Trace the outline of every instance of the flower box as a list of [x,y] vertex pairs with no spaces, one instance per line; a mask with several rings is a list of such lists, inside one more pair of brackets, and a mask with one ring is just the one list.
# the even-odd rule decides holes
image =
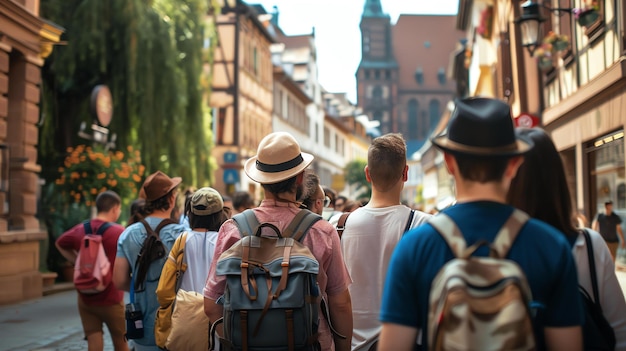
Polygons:
[[599,16],[599,12],[593,9],[588,9],[578,14],[577,20],[580,26],[587,27],[594,23],[598,20]]

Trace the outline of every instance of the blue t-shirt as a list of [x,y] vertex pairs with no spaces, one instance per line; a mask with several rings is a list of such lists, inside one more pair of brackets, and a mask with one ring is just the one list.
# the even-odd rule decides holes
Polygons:
[[[155,343],[154,330],[154,324],[156,312],[159,306],[156,294],[156,290],[163,266],[167,257],[167,253],[164,258],[153,262],[150,266],[146,277],[145,288],[143,291],[135,292],[135,303],[139,304],[141,310],[143,314],[144,338],[134,340],[135,343],[146,346],[155,346],[154,350],[159,350]],[[136,262],[137,258],[147,234],[146,230],[141,222],[137,222],[126,228],[118,240],[117,251],[117,256],[122,257],[127,259],[129,263],[131,272],[136,273]],[[160,239],[166,247],[166,252],[169,252],[176,239],[185,229],[183,225],[177,224],[171,224],[162,228],[159,234]],[[155,217],[146,217],[145,219],[148,224],[154,230],[163,219]]]
[[[571,248],[563,234],[553,227],[539,220],[530,219],[522,229],[508,253],[507,258],[516,261],[525,273],[532,292],[534,305],[540,305],[533,323],[539,350],[545,348],[543,327],[563,327],[581,325],[584,317],[578,286],[576,266],[571,252]],[[441,235],[429,224],[424,224],[405,234],[397,246],[391,259],[384,290],[380,317],[382,322],[398,324],[422,329],[422,343],[425,349],[427,345],[427,334],[429,296],[431,284],[441,267],[454,257],[452,252]],[[514,209],[508,205],[485,201],[458,204],[443,211],[454,220],[464,236],[468,247],[481,239],[492,241]],[[482,247],[475,254],[481,256],[488,256],[488,248]]]

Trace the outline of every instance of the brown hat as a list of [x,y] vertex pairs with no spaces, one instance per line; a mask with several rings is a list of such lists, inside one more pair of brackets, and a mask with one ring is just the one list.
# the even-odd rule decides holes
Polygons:
[[432,143],[439,148],[449,153],[488,157],[521,155],[532,148],[532,143],[516,136],[510,110],[510,106],[500,100],[489,98],[468,98],[455,101],[455,109],[450,119],[446,132],[431,139]]
[[302,152],[295,138],[290,134],[286,132],[275,132],[268,135],[262,139],[258,146],[257,155],[247,160],[244,169],[249,178],[261,184],[274,184],[290,178],[302,172],[314,159],[313,155]]
[[142,188],[145,194],[146,201],[154,201],[166,195],[180,184],[182,180],[180,177],[171,178],[161,171],[157,171],[147,177],[143,184]]
[[221,211],[224,205],[222,197],[219,192],[212,188],[208,187],[204,187],[194,192],[191,199],[191,206],[190,211],[195,215],[201,216],[205,216],[213,214]]

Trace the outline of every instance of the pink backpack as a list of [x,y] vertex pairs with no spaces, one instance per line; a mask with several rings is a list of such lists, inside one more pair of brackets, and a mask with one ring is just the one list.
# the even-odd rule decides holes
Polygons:
[[75,263],[74,280],[75,287],[80,293],[87,294],[95,294],[104,291],[110,283],[112,279],[111,265],[105,253],[102,243],[102,235],[112,223],[106,222],[93,235],[90,221],[84,221],[84,227],[85,235],[82,240],[80,249]]

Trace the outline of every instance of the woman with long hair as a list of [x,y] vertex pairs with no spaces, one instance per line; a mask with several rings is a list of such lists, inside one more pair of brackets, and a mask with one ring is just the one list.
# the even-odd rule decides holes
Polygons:
[[608,248],[600,234],[588,228],[579,229],[576,225],[577,221],[562,161],[558,152],[549,135],[540,128],[518,128],[516,134],[533,142],[534,146],[525,156],[525,160],[511,184],[507,199],[510,204],[526,212],[532,217],[544,221],[560,230],[572,245],[572,251],[577,265],[579,285],[597,302],[598,297],[593,296],[590,265],[584,231],[588,232],[591,239],[597,281],[599,300],[604,316],[615,332],[616,342],[615,350],[626,350],[626,303],[615,273],[615,267]]

